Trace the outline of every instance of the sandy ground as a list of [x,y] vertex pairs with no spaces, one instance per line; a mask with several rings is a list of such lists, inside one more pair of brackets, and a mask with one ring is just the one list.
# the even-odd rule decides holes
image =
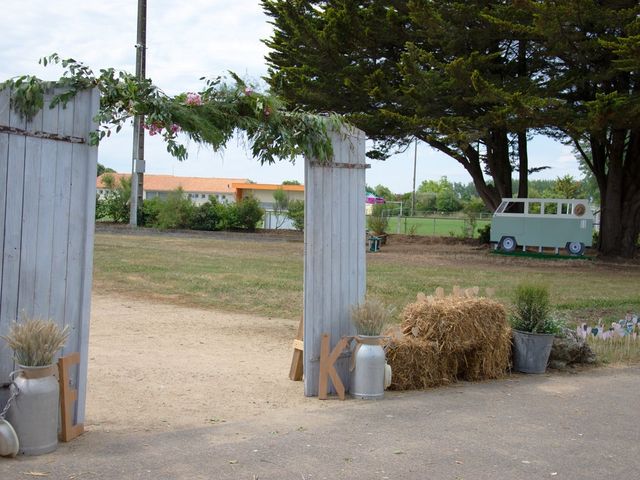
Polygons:
[[92,308],[86,426],[90,430],[109,430],[148,431],[202,426],[258,416],[269,412],[306,404],[313,406],[312,400],[304,398],[302,382],[292,382],[288,378],[297,321],[233,314],[109,296],[94,295]]

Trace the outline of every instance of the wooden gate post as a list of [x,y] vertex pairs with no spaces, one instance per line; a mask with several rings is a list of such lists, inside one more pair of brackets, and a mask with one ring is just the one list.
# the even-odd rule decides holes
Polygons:
[[[365,161],[365,133],[354,128],[343,128],[342,132],[331,132],[334,157],[330,164],[322,164],[311,158],[305,159],[305,223],[304,227],[305,247],[304,274],[304,391],[306,396],[317,396],[318,392],[320,353],[322,334],[330,334],[332,350],[342,337],[355,334],[350,319],[351,306],[363,302],[366,285],[365,250],[365,170],[368,166]],[[342,357],[336,363],[336,369],[348,391],[349,385],[349,358]]]

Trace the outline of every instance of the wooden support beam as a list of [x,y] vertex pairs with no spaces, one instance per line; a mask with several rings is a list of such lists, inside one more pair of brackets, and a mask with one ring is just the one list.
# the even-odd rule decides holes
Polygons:
[[80,354],[76,352],[65,357],[61,357],[58,361],[59,378],[60,388],[61,420],[61,427],[60,440],[64,442],[68,442],[80,435],[84,432],[83,424],[74,424],[74,409],[78,396],[78,390],[70,388],[69,381],[70,375],[69,368],[80,363]]
[[298,328],[296,338],[293,342],[294,351],[290,369],[289,378],[294,381],[302,381],[303,377],[303,357],[304,345],[303,341],[304,327],[304,319],[301,319]]
[[322,334],[320,354],[318,399],[324,400],[328,398],[328,381],[330,377],[334,387],[338,396],[341,400],[345,400],[345,387],[335,368],[335,363],[347,346],[352,337],[342,337],[330,354],[330,334]]

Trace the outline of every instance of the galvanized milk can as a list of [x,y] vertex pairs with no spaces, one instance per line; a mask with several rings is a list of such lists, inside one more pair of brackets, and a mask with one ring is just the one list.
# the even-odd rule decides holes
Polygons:
[[377,336],[368,336],[361,335],[354,337],[355,344],[355,348],[352,354],[352,371],[350,392],[353,397],[364,399],[378,399],[383,397],[385,385],[385,367],[386,363],[384,347],[381,344],[383,337]]
[[7,419],[14,428],[19,439],[19,453],[26,455],[38,455],[52,452],[57,448],[58,440],[59,394],[59,386],[57,378],[53,375],[58,371],[53,365],[39,367],[32,367],[20,366],[19,374],[17,375],[11,388],[17,388],[19,392],[7,414]]

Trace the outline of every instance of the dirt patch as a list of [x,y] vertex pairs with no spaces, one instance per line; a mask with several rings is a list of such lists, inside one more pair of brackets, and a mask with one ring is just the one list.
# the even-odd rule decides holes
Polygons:
[[92,308],[87,409],[87,428],[95,430],[155,430],[192,427],[257,416],[270,412],[311,403],[303,394],[303,383],[288,380],[292,349],[291,345],[297,329],[297,321],[274,318],[261,318],[110,296],[94,295]]

